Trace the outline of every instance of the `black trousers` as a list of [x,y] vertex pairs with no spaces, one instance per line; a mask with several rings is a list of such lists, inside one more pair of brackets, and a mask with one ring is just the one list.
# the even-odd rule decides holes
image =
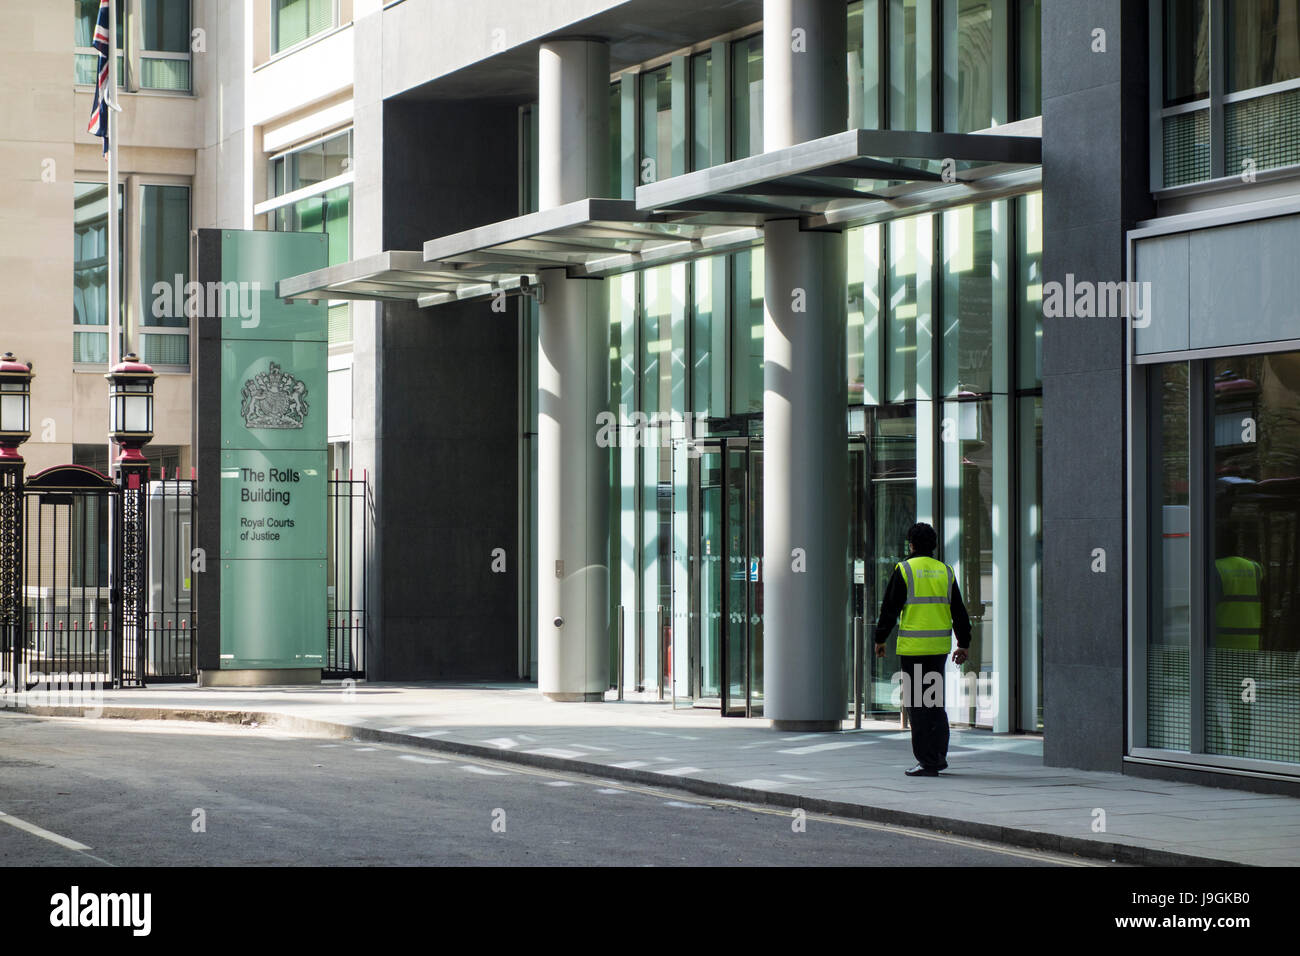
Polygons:
[[944,671],[948,654],[932,655],[903,655],[899,657],[899,665],[904,677],[902,684],[904,706],[906,706],[911,729],[913,754],[918,763],[926,769],[941,770],[947,767],[946,757],[950,732],[944,701]]

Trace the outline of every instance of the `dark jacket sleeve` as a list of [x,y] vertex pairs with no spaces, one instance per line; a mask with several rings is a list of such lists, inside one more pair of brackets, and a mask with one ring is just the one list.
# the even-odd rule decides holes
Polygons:
[[950,606],[954,633],[959,648],[968,649],[972,640],[971,625],[956,579],[954,578],[951,591]]
[[886,586],[875,632],[875,644],[884,644],[893,630],[906,603],[906,583],[896,566]]

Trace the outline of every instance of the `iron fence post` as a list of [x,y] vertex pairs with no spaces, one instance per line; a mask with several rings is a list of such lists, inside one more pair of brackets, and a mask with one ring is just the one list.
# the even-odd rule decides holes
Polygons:
[[25,680],[22,674],[22,659],[25,609],[24,590],[23,508],[24,494],[24,460],[20,457],[0,461],[0,684],[7,682],[14,693],[20,689],[19,680]]
[[[119,520],[117,533],[112,537],[119,554],[112,564],[118,572],[118,581],[115,590],[119,598],[117,614],[113,615],[117,627],[112,651],[113,685],[118,688],[132,682],[144,686],[145,622],[147,587],[147,522],[149,466],[147,462],[121,461],[119,465]],[[127,671],[128,651],[131,657],[131,673]]]

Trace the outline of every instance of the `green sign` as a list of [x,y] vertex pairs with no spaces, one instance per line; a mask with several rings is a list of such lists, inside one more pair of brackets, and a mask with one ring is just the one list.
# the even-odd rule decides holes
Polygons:
[[324,303],[285,303],[274,296],[277,280],[327,266],[327,237],[320,234],[225,231],[222,238],[221,527],[221,623],[220,662],[223,669],[315,668],[324,663],[327,625],[327,311]]

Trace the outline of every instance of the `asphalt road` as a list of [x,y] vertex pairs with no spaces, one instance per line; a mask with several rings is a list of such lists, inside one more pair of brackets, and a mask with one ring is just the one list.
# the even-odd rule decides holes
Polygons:
[[1079,864],[1084,861],[965,839],[809,814],[798,833],[791,811],[709,799],[674,791],[403,747],[281,734],[262,729],[195,723],[35,718],[3,713],[0,729],[0,866],[566,865],[745,866],[794,865],[935,865],[1018,866]]

